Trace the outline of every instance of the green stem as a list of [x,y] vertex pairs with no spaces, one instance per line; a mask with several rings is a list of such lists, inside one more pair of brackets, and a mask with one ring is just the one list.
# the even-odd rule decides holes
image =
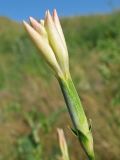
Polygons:
[[67,78],[60,78],[59,81],[60,85],[65,101],[71,118],[73,123],[74,129],[72,129],[73,131],[76,135],[81,144],[89,159],[90,160],[95,160],[93,146],[93,140],[91,130],[88,124],[88,122],[84,111],[79,97],[72,81],[71,77],[70,76]]

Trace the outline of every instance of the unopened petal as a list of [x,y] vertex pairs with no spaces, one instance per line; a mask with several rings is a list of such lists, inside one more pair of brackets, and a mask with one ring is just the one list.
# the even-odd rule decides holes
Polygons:
[[62,40],[59,34],[59,33],[56,28],[52,18],[49,12],[50,11],[47,11],[45,21],[45,26],[48,36],[49,41],[53,49],[56,56],[58,62],[62,70],[65,74],[69,71],[68,56],[68,54],[65,48]]
[[56,9],[54,9],[53,14],[53,20],[55,25],[57,29],[64,44],[65,49],[67,50],[67,48],[65,39],[61,25],[59,19],[59,17],[58,17]]
[[28,18],[30,19],[30,22],[32,26],[35,30],[46,38],[48,38],[47,35],[47,33],[44,26],[42,25],[36,20],[32,17]]
[[46,60],[52,68],[57,74],[61,74],[61,72],[60,68],[58,64],[55,56],[54,53],[48,43],[47,44],[43,37],[30,26],[27,22],[23,21],[23,23],[29,35],[37,47],[41,52],[43,56],[44,56]]

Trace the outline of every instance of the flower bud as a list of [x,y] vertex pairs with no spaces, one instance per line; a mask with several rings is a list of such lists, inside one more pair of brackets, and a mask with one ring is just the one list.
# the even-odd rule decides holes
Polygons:
[[[53,51],[49,45],[48,41],[47,43],[43,35],[41,35],[28,24],[27,22],[23,21],[23,23],[29,35],[37,47],[41,52],[42,54],[45,58],[51,67],[53,68],[57,75],[62,74],[61,71],[60,67],[59,66]],[[33,27],[37,28],[37,25],[33,24],[36,25]]]
[[40,22],[31,17],[30,18],[30,25],[24,21],[23,23],[28,33],[35,44],[52,68],[56,73],[57,76],[60,77],[68,77],[69,75],[69,66],[68,53],[66,44],[64,36],[56,10],[54,10],[53,14],[53,18],[50,14],[49,11],[46,11],[45,18],[45,22],[44,20],[40,20]]
[[63,160],[69,160],[69,157],[67,145],[65,137],[63,130],[58,128],[57,130],[58,134],[59,141],[60,147],[62,154]]

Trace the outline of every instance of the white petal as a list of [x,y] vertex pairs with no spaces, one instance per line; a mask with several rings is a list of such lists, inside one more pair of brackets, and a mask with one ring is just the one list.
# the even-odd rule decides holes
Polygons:
[[56,58],[53,51],[52,50],[52,49],[42,36],[31,27],[27,22],[23,21],[23,23],[28,33],[33,41],[37,47],[41,52],[43,56],[44,56],[46,60],[53,69],[57,74],[61,74],[61,71],[56,59]]
[[54,9],[53,14],[53,20],[56,27],[58,31],[63,42],[66,49],[67,50],[66,42],[65,39],[61,25],[59,19],[59,17],[58,17],[56,9]]
[[48,39],[47,33],[44,26],[42,25],[36,20],[32,17],[28,18],[30,19],[30,22],[33,28],[39,33],[47,39]]
[[45,21],[45,26],[48,36],[49,41],[53,49],[56,56],[58,62],[62,70],[65,74],[67,73],[69,69],[68,60],[68,54],[65,48],[62,40],[57,30],[50,14],[49,11],[47,11]]

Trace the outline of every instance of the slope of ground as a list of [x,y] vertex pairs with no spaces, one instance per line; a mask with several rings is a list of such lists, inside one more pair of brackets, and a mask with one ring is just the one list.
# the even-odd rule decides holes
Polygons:
[[[56,80],[52,75],[47,65],[39,55],[38,51],[35,49],[25,32],[23,26],[4,17],[0,17],[0,160],[21,160],[28,159],[23,156],[21,157],[22,152],[23,146],[18,147],[19,141],[33,132],[29,124],[32,118],[34,126],[40,123],[39,136],[41,140],[41,145],[43,149],[43,157],[47,160],[57,159],[58,155],[60,154],[58,146],[58,142],[56,136],[56,128],[60,127],[64,128],[67,139],[71,157],[71,159],[83,159],[80,157],[85,157],[79,144],[69,128],[71,124],[59,86]],[[120,133],[120,79],[119,75],[120,71],[120,13],[112,13],[114,14],[103,16],[95,16],[81,17],[65,18],[61,20],[65,35],[70,56],[70,68],[72,76],[79,94],[84,105],[87,116],[92,119],[92,123],[95,147],[96,159],[99,160],[119,160],[120,150],[120,143],[119,141]],[[30,142],[26,145],[30,150]],[[33,119],[34,116],[39,118]],[[28,158],[29,160],[33,160],[32,158]]]

